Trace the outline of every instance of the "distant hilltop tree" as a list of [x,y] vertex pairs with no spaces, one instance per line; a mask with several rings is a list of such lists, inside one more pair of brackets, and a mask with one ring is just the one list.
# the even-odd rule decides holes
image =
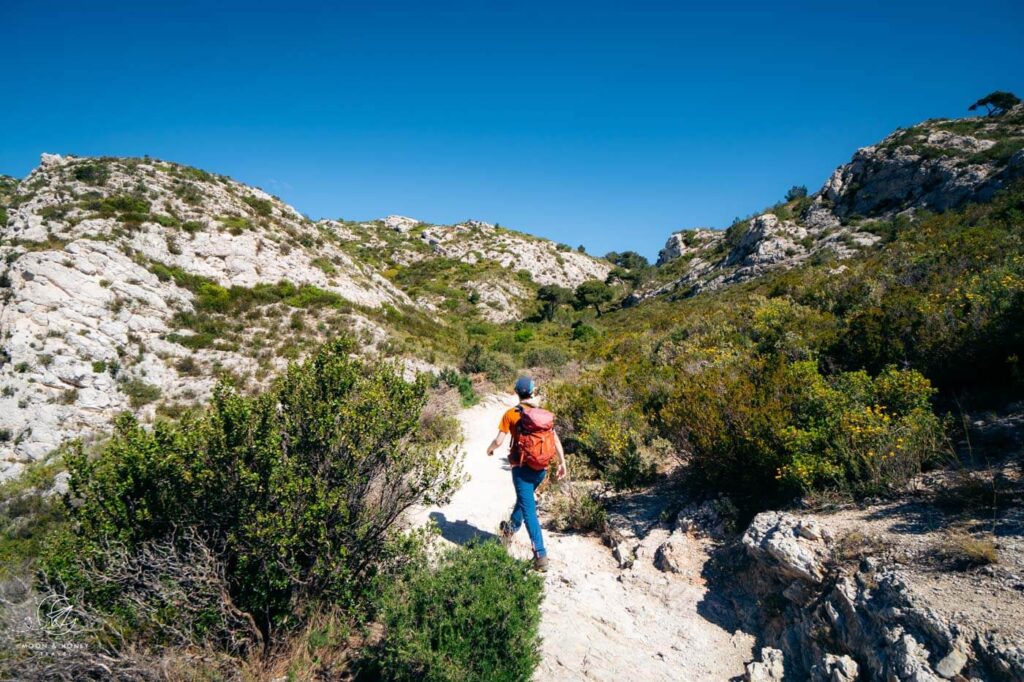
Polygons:
[[628,251],[620,253],[612,251],[605,255],[605,259],[617,266],[625,269],[632,270],[646,268],[649,264],[647,258],[633,251]]
[[969,107],[969,111],[975,111],[982,107],[987,107],[987,116],[999,116],[1021,103],[1020,98],[1009,92],[999,91],[994,91],[977,101]]
[[788,202],[803,198],[808,195],[808,190],[806,186],[801,185],[791,187],[787,192],[784,199]]

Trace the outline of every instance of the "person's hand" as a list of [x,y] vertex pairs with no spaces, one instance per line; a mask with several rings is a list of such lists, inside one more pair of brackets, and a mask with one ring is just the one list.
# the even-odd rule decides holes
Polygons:
[[557,480],[561,480],[567,476],[567,468],[564,462],[559,465],[557,470],[556,475]]
[[487,453],[486,453],[488,457],[493,456],[494,452],[494,450],[490,448],[488,448]]

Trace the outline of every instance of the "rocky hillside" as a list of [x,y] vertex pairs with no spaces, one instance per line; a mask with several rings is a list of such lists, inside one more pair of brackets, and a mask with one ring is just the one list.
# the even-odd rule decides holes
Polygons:
[[453,226],[433,226],[398,217],[367,223],[310,220],[271,195],[226,178],[185,166],[148,159],[80,158],[44,154],[41,165],[22,181],[0,178],[0,285],[2,293],[0,312],[0,479],[14,475],[25,461],[43,457],[69,437],[99,433],[115,413],[129,408],[151,418],[157,411],[172,415],[208,395],[218,376],[226,374],[243,387],[258,385],[322,340],[344,331],[355,334],[367,355],[380,351],[416,370],[445,360],[446,326],[472,320],[515,320],[540,283],[572,285],[606,274],[610,266],[581,254],[561,252],[553,243],[475,221]]
[[537,285],[557,285],[572,288],[587,280],[605,278],[611,269],[610,264],[545,240],[477,220],[451,225],[435,225],[404,216],[391,215],[382,220],[358,223],[326,220],[323,224],[346,243],[363,262],[371,263],[415,298],[417,305],[429,309],[458,307],[463,298],[471,298],[477,315],[494,322],[505,322],[522,318],[523,304],[533,299]]
[[819,191],[811,196],[792,196],[761,214],[738,222],[725,231],[705,229],[686,230],[672,234],[658,258],[662,271],[654,284],[635,293],[630,302],[674,292],[687,294],[753,278],[772,269],[791,267],[814,257],[848,257],[878,241],[878,234],[907,211],[942,211],[970,201],[984,201],[1015,178],[1024,176],[1024,105],[1001,116],[930,120],[910,128],[898,130],[877,144],[857,150],[850,162],[838,168]]

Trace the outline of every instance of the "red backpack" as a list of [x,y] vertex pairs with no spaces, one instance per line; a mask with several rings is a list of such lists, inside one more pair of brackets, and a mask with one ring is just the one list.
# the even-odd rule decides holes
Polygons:
[[532,407],[528,409],[521,405],[516,408],[521,416],[516,425],[516,437],[513,447],[513,451],[520,464],[538,471],[546,470],[556,451],[554,428],[554,415],[550,412],[540,408]]

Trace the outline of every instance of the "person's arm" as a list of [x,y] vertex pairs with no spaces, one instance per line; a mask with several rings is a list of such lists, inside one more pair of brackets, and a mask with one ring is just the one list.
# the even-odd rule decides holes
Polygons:
[[499,431],[494,439],[487,449],[487,455],[492,456],[495,450],[503,445],[507,434],[503,431]]
[[556,472],[556,476],[559,481],[568,475],[567,462],[562,444],[556,432],[554,434],[556,449],[559,459],[559,464]]

